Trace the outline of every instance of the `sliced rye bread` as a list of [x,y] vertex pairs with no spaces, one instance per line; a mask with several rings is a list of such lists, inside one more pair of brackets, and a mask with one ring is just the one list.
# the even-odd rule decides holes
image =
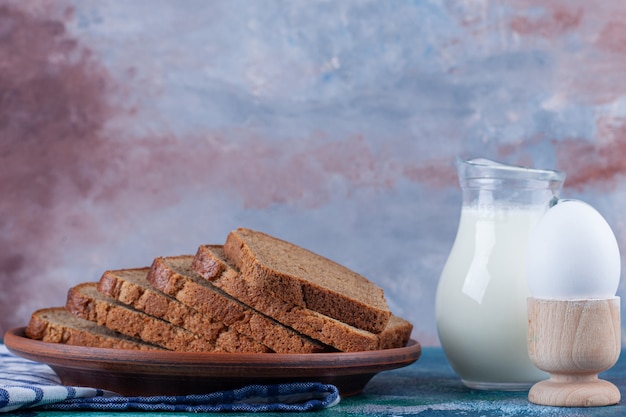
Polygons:
[[368,279],[346,267],[315,253],[294,244],[263,233],[240,227],[229,234],[224,245],[224,252],[226,256],[240,272],[252,290],[265,294],[269,293],[285,302],[307,308],[369,332],[377,333],[382,332],[391,316],[384,295],[383,290]]
[[152,286],[184,303],[254,339],[278,353],[305,353],[326,352],[332,350],[327,346],[306,336],[302,335],[255,310],[235,299],[216,287],[193,271],[191,265],[194,255],[183,255],[182,256],[160,257],[155,258],[147,278]]
[[32,339],[46,342],[88,347],[139,350],[163,350],[163,348],[155,346],[113,331],[94,322],[77,317],[69,312],[63,307],[53,307],[38,310],[32,313],[29,323],[25,331],[26,336]]
[[214,343],[216,349],[225,352],[256,353],[268,353],[272,350],[263,345],[218,321],[213,320],[209,317],[151,286],[147,279],[150,267],[141,268],[110,270],[104,272],[97,286],[98,291],[146,314],[159,318],[188,330]]
[[112,298],[100,293],[97,289],[97,283],[82,283],[71,288],[68,292],[66,307],[71,313],[81,318],[95,322],[110,329],[174,351],[201,352],[219,352],[214,343],[178,326],[129,307]]
[[408,321],[393,315],[381,333],[375,334],[355,327],[319,313],[300,306],[277,299],[270,294],[253,289],[247,280],[242,279],[235,267],[226,259],[222,245],[200,245],[192,263],[192,268],[200,275],[234,297],[252,306],[256,309],[302,333],[321,341],[340,350],[349,352],[402,347],[408,342],[413,327]]
[[378,334],[379,340],[379,344],[378,349],[392,349],[406,346],[410,339],[411,333],[413,329],[413,325],[406,320],[393,314],[383,332]]

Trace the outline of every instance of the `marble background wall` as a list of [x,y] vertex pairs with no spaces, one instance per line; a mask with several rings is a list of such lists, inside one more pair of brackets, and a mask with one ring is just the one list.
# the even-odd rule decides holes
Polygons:
[[193,253],[200,243],[222,243],[229,231],[241,225],[262,230],[312,249],[360,272],[383,287],[393,311],[415,323],[414,337],[426,345],[437,345],[433,308],[436,283],[456,233],[461,200],[453,161],[457,155],[489,157],[504,162],[565,170],[568,176],[562,195],[589,201],[606,217],[625,249],[626,160],[626,3],[573,0],[452,1],[348,0],[341,1],[151,0],[126,2],[93,0],[2,0],[0,10],[0,329],[25,325],[33,309],[64,304],[66,290],[75,283],[98,280],[103,270],[149,265],[155,256]]

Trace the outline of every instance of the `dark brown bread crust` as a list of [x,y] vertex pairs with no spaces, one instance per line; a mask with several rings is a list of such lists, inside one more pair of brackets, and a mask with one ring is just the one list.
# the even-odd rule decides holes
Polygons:
[[194,255],[184,255],[171,257],[159,257],[155,259],[147,278],[150,283],[156,288],[186,304],[252,338],[279,353],[311,353],[328,351],[329,347],[298,333],[236,300],[201,277],[190,268]]
[[66,308],[73,314],[84,319],[89,320],[113,330],[174,351],[205,352],[216,352],[215,344],[187,330],[129,307],[97,291],[97,283],[83,283],[71,288],[68,293]]
[[163,350],[162,348],[133,339],[90,321],[82,319],[71,314],[64,307],[54,307],[34,311],[25,332],[26,336],[32,339],[48,342],[79,346],[105,348],[137,350]]
[[213,343],[217,351],[247,353],[268,353],[272,350],[218,321],[213,320],[204,314],[184,304],[172,297],[152,287],[146,278],[151,268],[142,268],[105,271],[98,283],[98,290],[102,293],[147,314],[159,318],[190,331]]
[[384,329],[391,315],[382,289],[361,275],[337,263],[296,245],[263,233],[240,227],[229,234],[224,245],[224,251],[226,256],[240,272],[242,277],[248,282],[251,289],[257,292],[268,294],[283,301],[315,311],[369,332],[378,333]]
[[253,290],[248,282],[240,277],[236,269],[228,262],[220,245],[201,245],[198,249],[192,267],[202,276],[234,297],[239,299],[280,322],[289,326],[302,333],[321,341],[342,351],[359,351],[398,347],[404,346],[408,340],[413,326],[403,319],[392,316],[384,330],[379,334],[374,334],[354,327],[318,313],[299,306],[276,299],[261,292]]

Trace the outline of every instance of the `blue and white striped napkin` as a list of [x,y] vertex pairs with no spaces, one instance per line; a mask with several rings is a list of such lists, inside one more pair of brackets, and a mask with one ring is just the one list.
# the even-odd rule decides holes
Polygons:
[[238,389],[204,394],[177,396],[125,397],[109,391],[93,388],[64,386],[50,367],[44,364],[31,361],[11,354],[4,345],[0,345],[0,412],[6,412],[33,408],[49,410],[88,410],[111,411],[133,410],[142,411],[217,412],[229,411],[244,412],[279,411],[312,411],[331,407],[340,402],[339,390],[333,385],[311,382],[268,385],[253,385]]

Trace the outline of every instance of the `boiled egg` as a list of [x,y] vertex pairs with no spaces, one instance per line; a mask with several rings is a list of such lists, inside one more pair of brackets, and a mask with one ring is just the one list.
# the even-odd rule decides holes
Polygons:
[[544,214],[531,233],[528,242],[526,265],[527,279],[531,295],[536,298],[559,299],[580,299],[609,298],[615,296],[620,282],[621,260],[617,240],[611,228],[603,216],[593,206],[578,200],[561,200]]

